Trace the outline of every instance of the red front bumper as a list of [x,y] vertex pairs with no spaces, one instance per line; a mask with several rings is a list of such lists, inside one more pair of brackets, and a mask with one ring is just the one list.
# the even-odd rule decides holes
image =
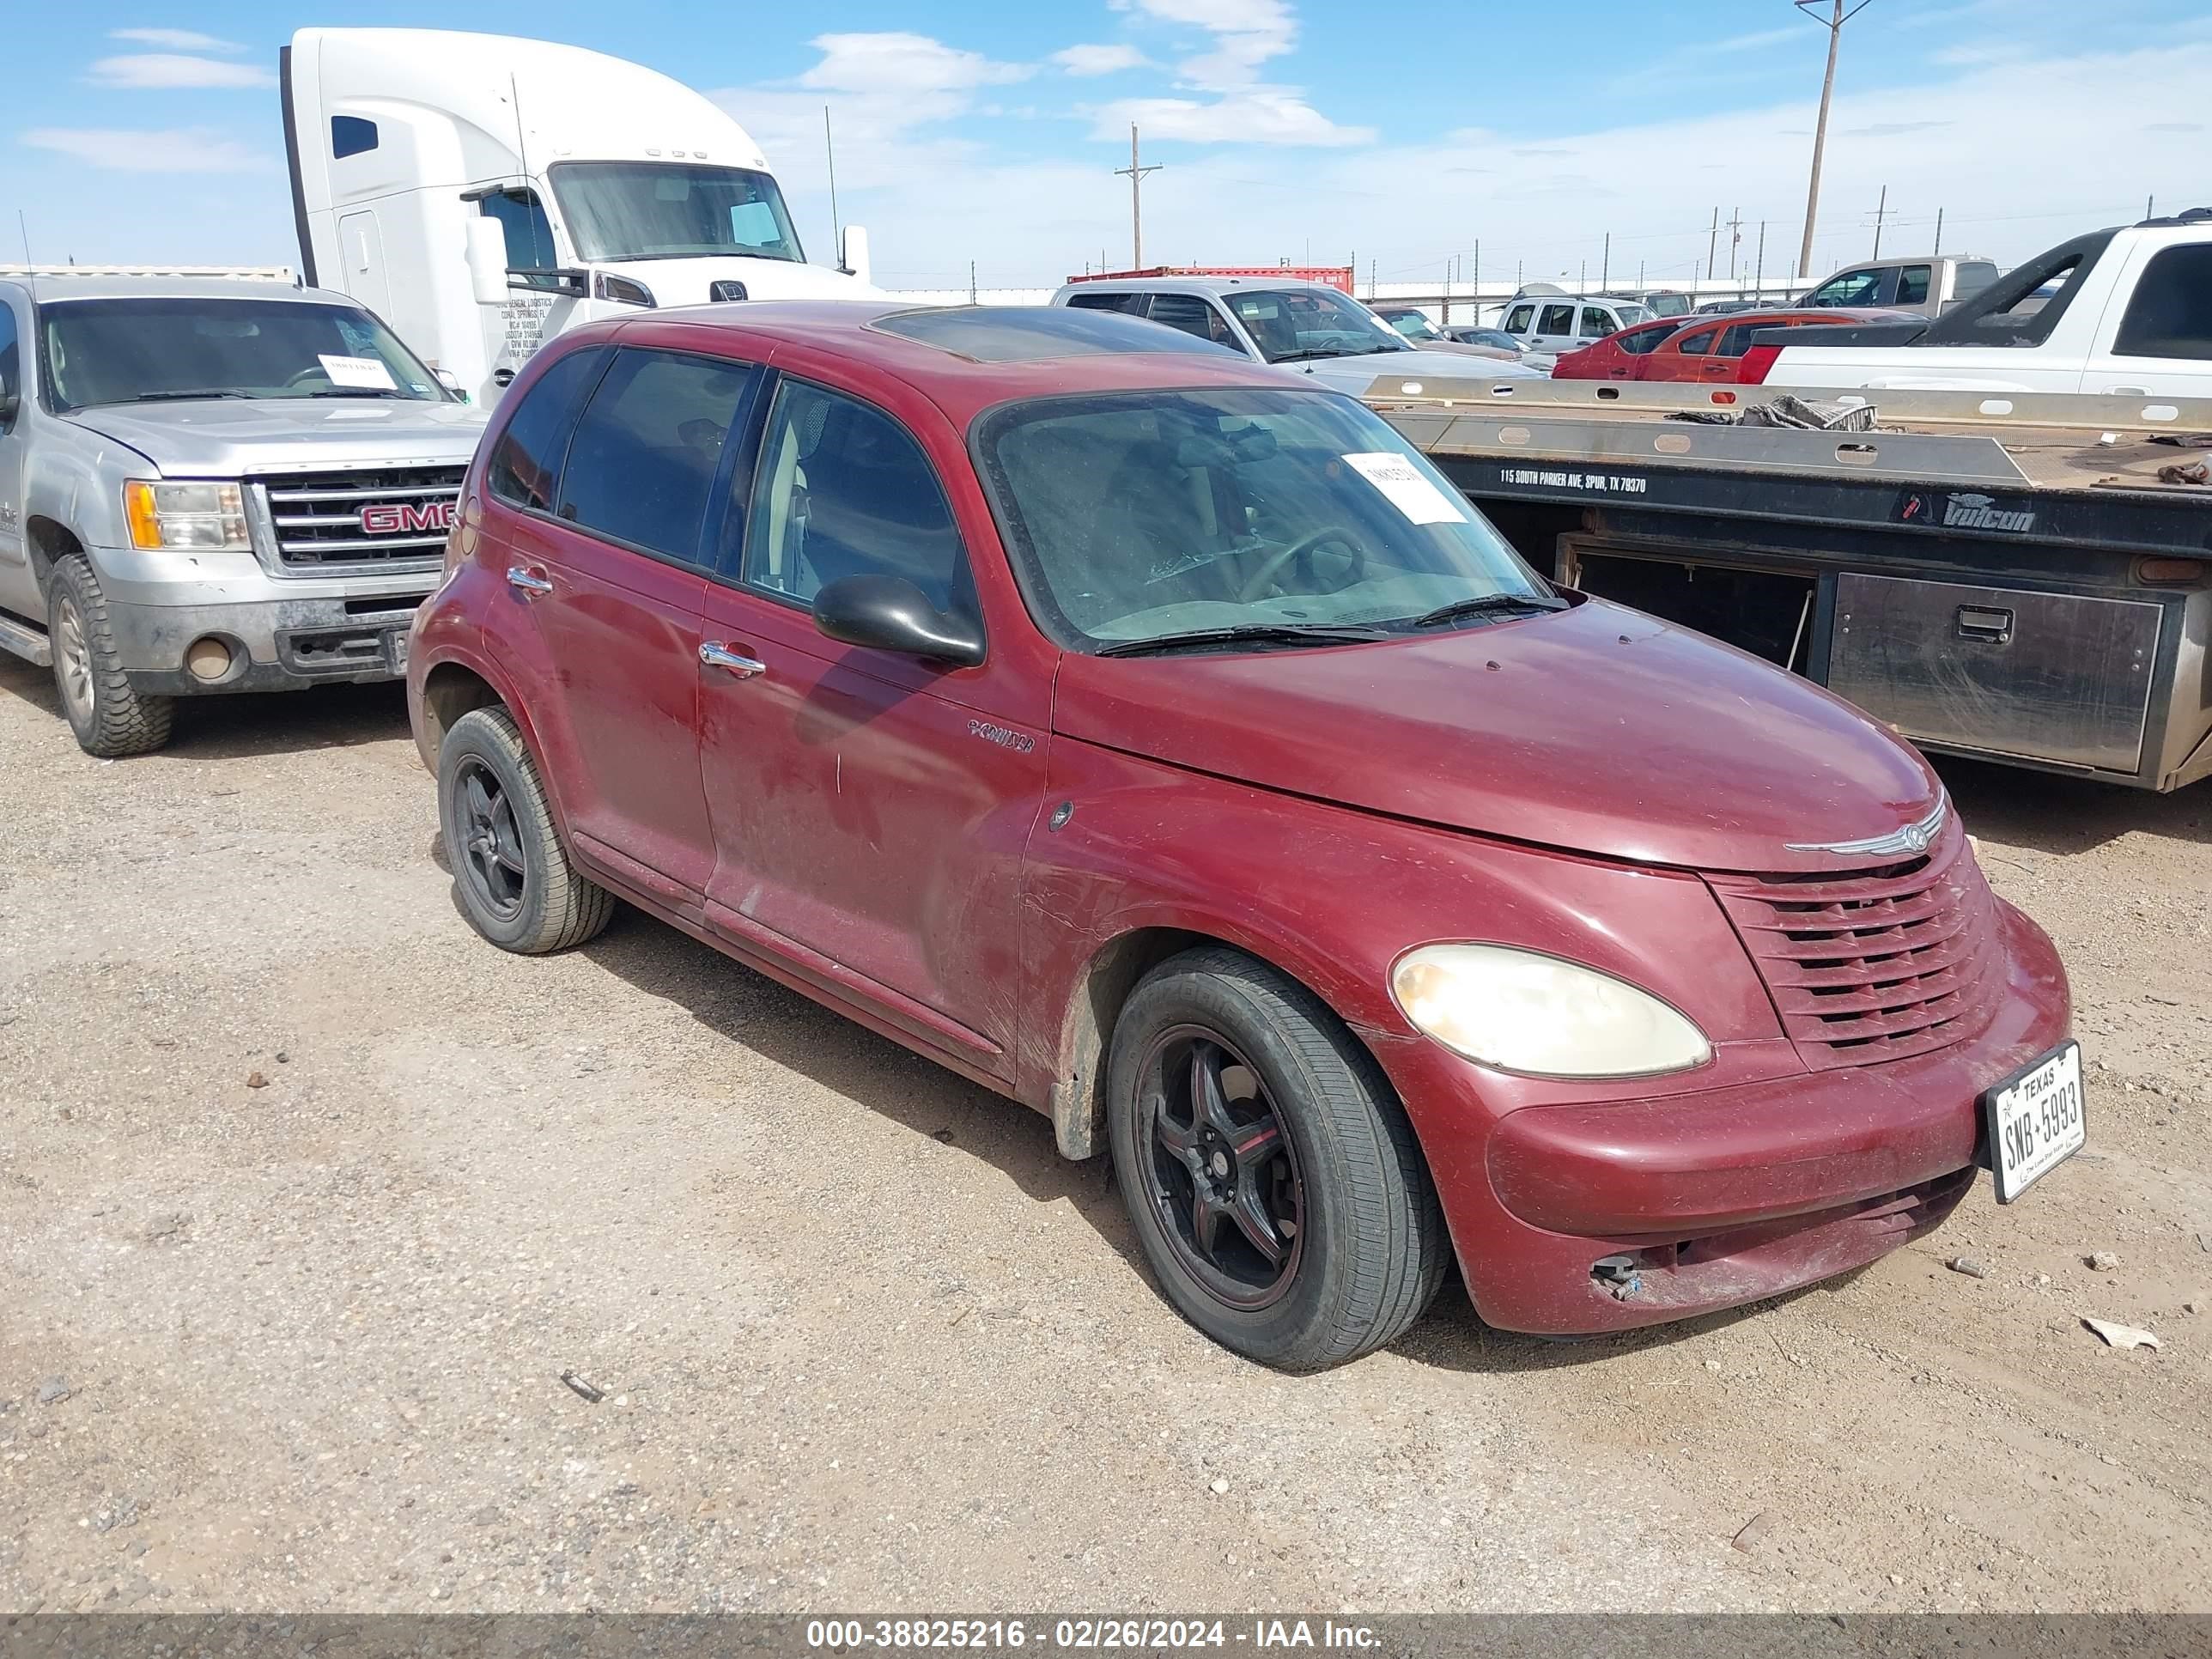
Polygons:
[[[1477,1093],[1481,1073],[1430,1042],[1389,1044],[1382,1056],[1424,1136],[1465,1281],[1484,1320],[1504,1328],[1549,1333],[1596,1332],[1664,1322],[1771,1296],[1867,1263],[1942,1222],[1972,1183],[1982,1091],[2068,1036],[2071,1015],[2064,974],[2048,938],[2019,912],[2000,906],[2009,985],[1996,1016],[1980,1034],[1930,1054],[1861,1068],[1823,1071],[1698,1093],[1601,1103],[1531,1105],[1492,1115]],[[1592,1275],[1594,1263],[1620,1255],[1633,1258],[1632,1282],[1611,1288]]]

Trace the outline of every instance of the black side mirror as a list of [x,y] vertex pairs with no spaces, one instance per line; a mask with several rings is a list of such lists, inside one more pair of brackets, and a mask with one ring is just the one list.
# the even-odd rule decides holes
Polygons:
[[983,662],[986,645],[979,624],[970,617],[937,611],[916,586],[902,578],[883,574],[861,574],[838,579],[823,586],[814,599],[812,612],[817,629],[827,637],[848,644],[964,665]]

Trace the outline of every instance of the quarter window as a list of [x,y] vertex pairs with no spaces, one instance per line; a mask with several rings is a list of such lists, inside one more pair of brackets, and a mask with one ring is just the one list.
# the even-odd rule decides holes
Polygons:
[[550,512],[556,497],[562,456],[567,449],[577,409],[604,366],[605,353],[586,349],[559,358],[524,391],[499,440],[488,469],[489,484],[494,497],[514,505]]
[[377,125],[373,121],[354,116],[336,116],[331,118],[331,152],[334,158],[339,159],[375,149],[380,143]]
[[729,361],[638,349],[622,349],[579,420],[562,476],[558,516],[645,551],[688,565],[701,566],[702,530],[724,446],[758,371]]
[[1717,330],[1708,328],[1693,332],[1682,338],[1678,349],[1682,355],[1702,356],[1707,354],[1711,349]]
[[828,583],[854,575],[885,574],[909,580],[941,611],[975,614],[974,588],[962,542],[936,473],[914,437],[886,414],[856,399],[799,381],[786,380],[779,391],[762,443],[744,571],[748,583],[805,605]]
[[1614,343],[1620,350],[1630,355],[1649,355],[1675,331],[1670,326],[1658,325],[1622,332],[1615,337]]
[[2128,307],[2114,343],[2114,355],[2175,359],[2212,360],[2212,246],[2201,244],[2168,248],[2155,254],[2147,264]]
[[1111,311],[1127,313],[1139,313],[1144,295],[1140,293],[1114,291],[1088,291],[1071,295],[1066,302],[1068,308]]

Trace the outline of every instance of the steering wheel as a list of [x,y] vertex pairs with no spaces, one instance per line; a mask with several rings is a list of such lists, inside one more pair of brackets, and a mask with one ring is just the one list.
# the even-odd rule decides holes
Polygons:
[[1239,587],[1237,597],[1240,602],[1251,603],[1259,599],[1268,584],[1285,566],[1333,541],[1342,544],[1352,555],[1351,586],[1363,577],[1366,561],[1364,550],[1352,532],[1338,525],[1326,525],[1302,537],[1273,555]]
[[329,380],[328,371],[318,364],[297,372],[284,382],[284,387],[288,390],[312,379]]

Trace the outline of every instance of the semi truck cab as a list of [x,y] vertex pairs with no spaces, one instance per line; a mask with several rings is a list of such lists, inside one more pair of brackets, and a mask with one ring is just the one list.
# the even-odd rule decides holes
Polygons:
[[434,29],[301,29],[280,54],[279,76],[295,216],[307,282],[346,293],[375,313],[479,404],[491,405],[541,343],[586,321],[672,306],[763,299],[872,298],[865,230],[848,228],[836,269],[809,264],[768,160],[743,128],[708,99],[661,74],[603,54],[544,41]]

